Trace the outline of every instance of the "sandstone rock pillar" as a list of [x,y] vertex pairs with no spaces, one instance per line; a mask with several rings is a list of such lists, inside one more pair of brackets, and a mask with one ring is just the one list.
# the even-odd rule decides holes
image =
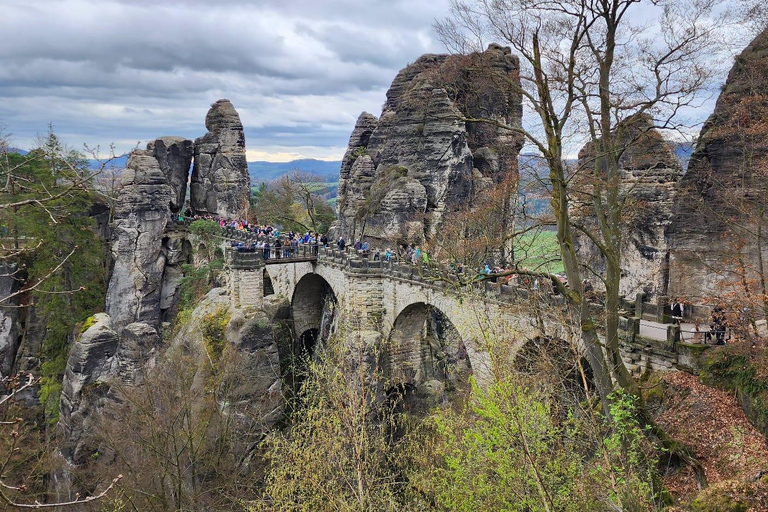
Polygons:
[[229,100],[221,99],[212,105],[206,117],[205,124],[209,133],[195,140],[193,170],[191,179],[190,198],[192,210],[199,214],[207,214],[232,219],[243,219],[247,217],[250,197],[250,180],[246,158],[244,131],[239,115]]

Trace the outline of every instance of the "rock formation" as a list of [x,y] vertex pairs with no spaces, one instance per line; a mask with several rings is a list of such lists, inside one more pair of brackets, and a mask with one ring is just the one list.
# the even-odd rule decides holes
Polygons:
[[[673,222],[672,208],[675,202],[677,184],[683,175],[682,167],[671,146],[653,126],[649,118],[641,118],[625,131],[624,144],[626,148],[620,159],[620,188],[626,198],[623,215],[625,225],[621,259],[622,277],[620,293],[631,296],[644,291],[649,299],[666,293],[665,271],[669,252],[665,235],[666,228]],[[605,262],[595,246],[585,237],[577,235],[577,250],[594,271],[605,272]],[[577,179],[589,180],[594,166],[594,146],[590,142],[579,154],[580,165],[584,167]],[[586,224],[594,226],[594,210],[588,196],[577,197],[573,216],[585,218]]]
[[194,146],[192,141],[177,137],[163,137],[147,144],[147,150],[151,152],[159,164],[161,170],[165,176],[172,193],[170,204],[170,211],[177,214],[185,204],[187,187],[190,171],[190,167],[194,153]]
[[247,217],[250,194],[250,180],[246,158],[244,131],[238,114],[229,100],[223,99],[214,103],[207,114],[205,123],[208,133],[194,142],[194,165],[191,180],[190,201],[192,210],[199,214],[208,214],[233,219],[243,219]]
[[18,289],[20,282],[14,274],[17,274],[15,265],[5,264],[0,264],[0,378],[10,376],[21,335],[18,323],[19,310],[17,297],[11,297]]
[[768,154],[768,130],[764,122],[768,114],[768,29],[756,37],[748,47],[737,57],[712,114],[702,128],[686,174],[680,183],[679,199],[674,212],[674,221],[667,232],[672,251],[669,266],[669,283],[670,295],[689,297],[695,302],[707,297],[715,297],[734,293],[743,294],[742,275],[748,283],[760,275],[760,253],[766,259],[768,253],[758,234],[764,229],[768,183],[764,160]]
[[341,166],[338,194],[338,231],[350,239],[364,235],[373,239],[418,242],[433,235],[447,214],[467,207],[482,178],[491,183],[498,182],[517,172],[517,157],[522,141],[519,137],[490,123],[465,123],[464,118],[492,118],[506,125],[519,126],[522,113],[521,101],[512,84],[519,84],[519,62],[507,49],[492,44],[487,51],[469,56],[425,55],[401,71],[391,84],[380,119],[365,112],[359,117]]
[[175,294],[176,286],[181,275],[177,267],[188,261],[190,250],[179,238],[168,235],[166,229],[171,219],[171,211],[178,203],[185,181],[180,178],[185,162],[188,170],[191,142],[183,139],[164,138],[149,144],[147,150],[136,150],[130,156],[122,178],[123,190],[114,212],[115,223],[112,236],[112,254],[114,263],[106,300],[106,309],[111,318],[113,328],[119,334],[123,327],[134,322],[145,322],[154,327],[159,327],[163,310],[171,307],[170,297]]
[[108,315],[99,312],[90,321],[91,325],[77,339],[70,352],[62,385],[59,426],[62,434],[61,453],[70,462],[81,465],[98,448],[91,437],[95,430],[95,423],[99,421],[101,414],[115,404],[115,398],[111,392],[113,385],[136,385],[140,380],[140,369],[149,366],[151,355],[159,345],[159,337],[155,329],[145,323],[133,323],[123,329],[120,337],[115,331]]

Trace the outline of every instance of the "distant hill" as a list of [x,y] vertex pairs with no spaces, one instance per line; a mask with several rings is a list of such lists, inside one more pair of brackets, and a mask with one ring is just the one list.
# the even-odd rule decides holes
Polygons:
[[19,148],[11,147],[7,149],[9,153],[16,153],[21,155],[25,155],[28,154],[28,151]]
[[[254,185],[263,182],[271,181],[294,170],[298,170],[315,173],[327,179],[325,181],[337,181],[338,175],[341,165],[341,161],[324,161],[312,159],[301,159],[288,162],[274,162],[260,161],[248,162],[248,167],[251,180]],[[123,155],[113,159],[108,163],[108,167],[123,168],[126,166],[128,155]],[[96,160],[89,160],[92,169],[96,169],[100,167],[100,163]],[[19,150],[23,154],[27,153]]]
[[[106,164],[106,167],[110,168],[114,168],[123,169],[126,167],[128,156],[126,153],[125,155],[117,156]],[[101,164],[98,160],[89,159],[91,169],[96,169],[100,168]]]
[[341,165],[341,161],[325,161],[313,159],[301,159],[288,162],[271,162],[261,161],[247,162],[252,184],[271,181],[294,170],[298,170],[317,174],[323,177],[328,181],[337,181]]

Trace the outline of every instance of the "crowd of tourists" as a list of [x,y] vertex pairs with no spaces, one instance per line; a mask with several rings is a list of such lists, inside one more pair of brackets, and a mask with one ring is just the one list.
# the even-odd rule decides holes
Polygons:
[[302,234],[291,231],[283,233],[271,226],[258,226],[258,232],[254,226],[254,232],[258,233],[259,238],[255,241],[232,241],[230,246],[238,252],[260,252],[264,260],[298,257],[304,256],[311,257],[317,256],[320,246],[328,247],[328,235],[309,231]]

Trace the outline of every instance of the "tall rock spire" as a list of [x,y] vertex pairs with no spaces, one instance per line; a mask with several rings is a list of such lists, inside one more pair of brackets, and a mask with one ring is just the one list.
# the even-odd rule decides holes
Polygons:
[[208,133],[195,141],[193,170],[191,178],[190,197],[191,209],[197,214],[209,214],[234,219],[244,219],[248,215],[250,192],[250,178],[248,172],[243,126],[237,112],[229,100],[221,99],[212,105],[206,117],[205,123]]

